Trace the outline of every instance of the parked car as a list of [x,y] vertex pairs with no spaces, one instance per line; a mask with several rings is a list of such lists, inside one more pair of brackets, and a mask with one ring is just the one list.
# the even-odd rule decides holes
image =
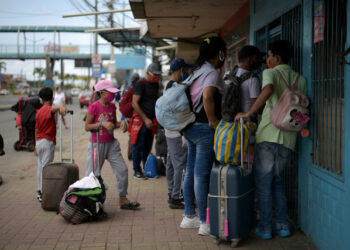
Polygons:
[[40,89],[41,88],[31,88],[28,93],[28,96],[31,97],[38,96]]
[[71,92],[72,96],[79,96],[79,95],[81,91],[79,88],[75,88],[71,89]]
[[65,96],[66,104],[73,104],[73,100],[72,96],[71,91],[67,90],[64,90]]
[[1,91],[0,89],[0,95],[8,95],[12,93],[6,89],[2,89]]
[[86,91],[83,91],[79,94],[79,98],[80,108],[83,108],[84,106],[88,106],[90,102],[92,91],[88,90],[84,90]]

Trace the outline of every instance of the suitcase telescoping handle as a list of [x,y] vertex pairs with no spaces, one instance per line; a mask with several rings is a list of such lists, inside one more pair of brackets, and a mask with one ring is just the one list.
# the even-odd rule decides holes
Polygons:
[[68,110],[67,113],[71,115],[70,133],[70,159],[63,159],[62,154],[62,117],[60,113],[57,114],[59,114],[58,118],[59,122],[59,128],[60,152],[60,162],[65,162],[74,163],[73,152],[73,114],[74,114],[73,110]]
[[[243,126],[244,122],[243,118],[240,118],[241,135],[241,145],[240,143],[241,149],[241,167],[243,170],[244,166],[244,143],[243,132],[244,128]],[[250,150],[249,139],[248,142],[248,169],[250,169]]]
[[[99,148],[99,128],[94,128],[90,130],[91,132],[91,142],[92,152],[93,168],[95,171],[95,168],[100,167]],[[96,134],[96,142],[97,144],[95,149],[94,150],[93,143],[93,137],[94,131]],[[95,161],[96,163],[97,166],[95,166]],[[97,161],[96,160],[97,158]]]

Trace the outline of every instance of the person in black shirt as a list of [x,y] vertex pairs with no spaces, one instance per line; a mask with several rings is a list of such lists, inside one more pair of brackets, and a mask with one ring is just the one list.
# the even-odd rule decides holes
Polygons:
[[144,166],[153,144],[153,132],[156,131],[155,104],[158,98],[159,84],[159,79],[161,74],[160,65],[157,63],[151,63],[148,67],[146,73],[146,77],[137,82],[133,91],[133,96],[132,105],[134,110],[134,114],[131,120],[131,128],[130,128],[132,143],[132,154],[134,173],[134,178],[142,179],[146,179],[141,169],[140,164],[142,160]]

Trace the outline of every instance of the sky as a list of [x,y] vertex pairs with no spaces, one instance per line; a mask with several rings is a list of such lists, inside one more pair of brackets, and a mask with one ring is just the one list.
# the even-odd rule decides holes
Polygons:
[[[0,0],[0,26],[89,26],[94,27],[94,16],[90,16],[66,18],[62,18],[62,15],[73,14],[87,12],[92,12],[86,2],[90,3],[94,5],[95,0]],[[6,73],[17,75],[22,74],[29,80],[33,80],[33,71],[34,67],[45,67],[45,60],[28,60],[24,61],[18,60],[0,60],[6,62]],[[76,45],[80,46],[80,50],[88,51],[93,50],[93,34],[75,33],[60,33],[61,45]],[[54,33],[26,33],[26,43],[27,51],[33,51],[34,43],[36,52],[49,42],[54,42]],[[0,52],[17,52],[17,47],[18,33],[0,33]],[[64,65],[65,73],[81,75],[87,75],[88,70],[85,68],[74,68],[74,60],[64,60]],[[110,45],[103,38],[99,37],[99,52],[110,53]],[[129,2],[126,0],[115,0],[114,9],[118,9],[129,8]],[[125,26],[139,26],[136,22],[132,20],[132,14],[130,11],[125,18]],[[107,20],[108,15],[99,16],[99,28],[108,27],[109,24]],[[109,0],[98,0],[98,10],[107,10],[105,4]],[[114,13],[114,19],[120,26],[123,21],[121,13]],[[24,49],[24,36],[21,32],[19,39],[21,48]],[[55,66],[55,70],[60,71],[60,62],[56,61]],[[56,35],[56,42],[58,42],[58,36]]]

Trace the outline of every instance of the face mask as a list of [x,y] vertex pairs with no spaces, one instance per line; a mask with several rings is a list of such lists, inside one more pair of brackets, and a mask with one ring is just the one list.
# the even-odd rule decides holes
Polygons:
[[182,74],[181,79],[183,82],[188,76],[188,72],[186,72]]
[[150,82],[154,83],[158,82],[160,77],[158,75],[154,75],[150,78]]
[[272,69],[270,68],[274,68],[274,65],[272,65],[269,58],[268,57],[266,61],[268,68]]
[[115,94],[108,92],[108,93],[105,97],[106,101],[110,103],[111,102],[112,102],[115,96]]

